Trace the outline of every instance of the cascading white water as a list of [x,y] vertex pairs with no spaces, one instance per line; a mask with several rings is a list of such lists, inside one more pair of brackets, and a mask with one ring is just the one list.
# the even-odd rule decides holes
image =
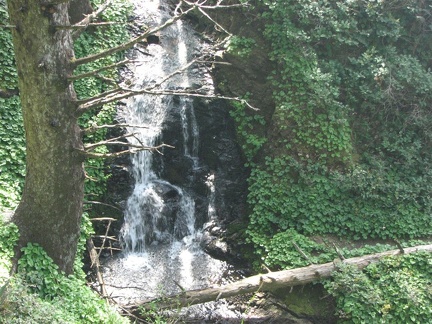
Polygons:
[[[158,178],[152,168],[152,152],[146,151],[141,151],[132,156],[132,161],[135,185],[132,195],[128,200],[125,215],[125,223],[122,234],[125,250],[131,252],[145,252],[145,246],[152,243],[166,243],[186,236],[195,234],[194,223],[194,203],[186,191]],[[171,28],[176,34],[176,42],[170,45],[169,50],[158,44],[150,44],[147,48],[148,54],[135,53],[136,59],[144,62],[141,66],[137,66],[134,72],[136,77],[135,88],[139,89],[159,82],[172,72],[182,67],[188,63],[188,54],[185,42],[185,28],[180,20]],[[141,95],[130,100],[124,112],[124,118],[127,124],[142,126],[137,128],[129,127],[128,132],[137,134],[129,140],[132,145],[142,145],[155,148],[158,144],[167,107],[172,103],[172,98],[167,96]],[[181,116],[184,142],[184,154],[197,162],[198,132],[196,122],[191,101],[186,98],[181,98],[179,107]],[[169,219],[164,214],[164,200],[160,191],[168,188],[175,191],[179,198],[179,210],[174,223]],[[161,89],[169,89],[173,87],[186,88],[190,86],[187,73],[182,73],[162,83]],[[159,24],[163,18],[158,6],[154,6],[157,1],[150,1],[153,6],[148,6],[149,14]],[[173,50],[172,45],[176,45],[177,49]]]
[[[127,202],[124,225],[122,229],[122,240],[125,251],[121,257],[111,259],[104,264],[104,274],[108,291],[121,299],[130,301],[178,292],[180,288],[193,289],[211,285],[220,275],[226,267],[225,263],[213,259],[203,252],[199,244],[202,231],[195,226],[195,203],[188,191],[159,178],[153,167],[153,152],[142,151],[132,155],[132,164],[135,183],[133,191]],[[141,95],[128,100],[123,116],[126,122],[137,127],[128,127],[127,132],[136,134],[129,138],[131,144],[152,147],[159,145],[167,107],[174,107],[179,110],[184,147],[183,154],[191,160],[194,170],[199,167],[198,151],[199,143],[198,137],[199,133],[192,100],[184,97],[174,101],[172,96],[161,96]],[[161,44],[149,44],[146,49],[150,56],[134,50],[134,59],[142,63],[130,67],[133,73],[133,84],[136,89],[156,84],[187,63],[192,58],[187,49],[197,47],[198,42],[182,22],[178,22],[162,32]],[[143,17],[150,17],[156,26],[170,17],[160,9],[165,5],[158,0],[136,1],[136,15]],[[192,83],[199,83],[199,80],[191,80],[187,73],[183,72],[162,83],[161,89],[190,88]],[[214,220],[214,176],[210,176],[207,184],[210,191],[209,220]],[[176,202],[176,208],[167,211],[170,200]],[[112,286],[124,287],[118,290]]]

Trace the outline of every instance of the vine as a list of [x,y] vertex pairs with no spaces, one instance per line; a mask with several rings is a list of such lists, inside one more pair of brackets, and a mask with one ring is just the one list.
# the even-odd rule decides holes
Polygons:
[[416,6],[416,1],[377,2],[365,1],[345,2],[300,0],[284,1],[262,1],[265,7],[262,17],[267,23],[265,35],[272,45],[270,56],[279,66],[272,76],[276,109],[272,119],[272,126],[278,135],[262,146],[267,155],[263,162],[253,166],[249,182],[250,191],[248,201],[252,210],[248,234],[264,256],[268,251],[269,238],[291,229],[306,235],[329,234],[355,239],[413,237],[426,236],[432,234],[432,201],[430,196],[432,176],[430,164],[432,118],[427,111],[432,98],[432,77],[428,70],[429,61],[422,51],[430,48],[431,42],[422,45],[418,41],[430,27],[416,25],[414,15],[431,20],[424,6]]
[[431,279],[432,259],[429,253],[417,253],[399,257],[391,257],[369,266],[362,272],[349,266],[341,265],[340,270],[334,275],[333,280],[326,283],[326,287],[332,295],[337,296],[338,310],[338,315],[342,322],[359,323],[429,323],[432,315],[430,305],[432,301]]
[[[15,95],[9,98],[0,98],[0,146],[2,149],[0,151],[0,207],[13,208],[15,207],[20,197],[25,175],[25,143],[22,117],[21,113],[19,97]],[[12,90],[17,89],[17,76],[15,66],[13,50],[12,37],[10,31],[5,28],[0,28],[0,67],[0,90]],[[8,25],[8,15],[5,4],[0,4],[0,25]]]
[[[278,67],[271,77],[276,108],[260,150],[266,156],[251,166],[248,201],[251,211],[248,231],[249,240],[254,244],[260,262],[271,268],[286,268],[322,262],[338,257],[333,249],[311,240],[312,236],[335,236],[346,239],[389,239],[428,237],[432,234],[432,190],[431,153],[432,143],[432,119],[429,106],[432,101],[432,82],[430,54],[432,43],[426,36],[431,33],[432,19],[430,8],[426,3],[413,0],[379,1],[361,1],[263,0],[256,3],[266,26],[264,35],[271,46],[270,57]],[[410,312],[405,305],[412,305],[409,299],[396,301],[397,286],[418,288],[427,272],[411,269],[414,279],[405,278],[402,262],[400,280],[393,287],[391,306],[382,298],[390,291],[383,289],[374,298],[372,286],[379,285],[373,276],[362,286],[369,285],[367,293],[361,291],[351,298],[335,291],[341,316],[352,322],[421,322],[431,314],[420,308],[430,302],[430,296],[421,292],[414,311]],[[372,308],[367,298],[377,301],[378,308]],[[397,313],[402,304],[405,310]],[[344,254],[356,253],[343,250]]]

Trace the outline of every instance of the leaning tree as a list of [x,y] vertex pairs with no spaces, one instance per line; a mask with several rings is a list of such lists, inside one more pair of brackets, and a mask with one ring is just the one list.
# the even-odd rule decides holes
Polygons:
[[[97,54],[79,58],[75,57],[73,47],[74,38],[90,24],[98,25],[94,21],[110,4],[109,0],[93,11],[87,0],[7,0],[13,41],[26,139],[26,148],[27,154],[25,183],[22,198],[13,218],[20,231],[18,250],[29,242],[40,244],[61,270],[67,273],[72,272],[80,230],[80,223],[83,205],[85,173],[83,163],[87,157],[104,157],[94,153],[91,148],[103,143],[84,144],[82,139],[83,131],[78,124],[79,117],[84,113],[108,103],[142,93],[159,94],[168,94],[159,87],[164,80],[138,91],[118,85],[100,95],[78,101],[72,81],[94,75],[100,70],[78,75],[73,72],[80,66],[103,58],[114,53],[126,50],[193,11],[200,12],[212,20],[205,10],[230,7],[241,5],[224,4],[222,0],[206,5],[206,0],[193,2],[182,1],[176,6],[172,17],[161,25],[149,28],[139,35],[120,45]],[[139,150],[150,149],[145,147],[134,147],[120,153],[125,154]],[[206,96],[206,94],[175,92],[179,95]],[[114,68],[128,62],[126,60],[105,68]],[[190,62],[185,69],[195,62]]]

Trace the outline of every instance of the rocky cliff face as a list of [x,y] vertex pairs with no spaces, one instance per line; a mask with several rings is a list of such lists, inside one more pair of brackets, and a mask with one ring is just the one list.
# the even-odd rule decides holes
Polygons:
[[[186,139],[183,135],[185,126],[181,110],[182,98],[175,96],[168,101],[160,138],[160,142],[168,144],[175,148],[163,148],[162,154],[154,153],[154,160],[153,167],[159,178],[187,191],[194,201],[196,221],[194,226],[198,229],[204,227],[203,246],[211,254],[222,259],[228,259],[232,258],[226,245],[221,245],[219,240],[229,223],[236,221],[242,222],[246,217],[246,203],[248,170],[244,166],[245,160],[240,147],[237,141],[235,125],[229,113],[231,106],[227,101],[212,99],[190,99],[189,101],[193,106],[194,119],[196,123],[197,147],[196,157],[185,154],[185,147],[190,147],[192,139]],[[131,174],[131,165],[128,158],[117,159],[110,165],[111,175],[107,200],[111,203],[124,207],[132,189],[133,181]],[[179,200],[171,189],[161,187],[160,191],[165,203],[165,214],[174,222],[179,209],[178,204]],[[213,89],[215,76],[205,66],[193,68],[189,73],[189,79],[202,79],[196,87]],[[188,50],[199,51],[201,47],[197,47]],[[190,121],[192,116],[186,116]],[[186,110],[189,115],[191,110]]]

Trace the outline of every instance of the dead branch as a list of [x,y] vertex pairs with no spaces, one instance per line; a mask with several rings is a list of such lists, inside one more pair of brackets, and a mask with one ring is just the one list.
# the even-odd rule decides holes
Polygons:
[[[119,87],[100,95],[76,102],[78,105],[77,114],[80,115],[89,110],[111,103],[137,95],[143,94],[158,95],[175,95],[189,97],[198,97],[212,99],[219,99],[236,101],[244,104],[254,110],[259,110],[250,104],[243,98],[222,96],[211,94],[205,94],[194,91],[185,91],[157,90],[162,84],[176,75],[182,73],[191,66],[196,63],[205,63],[204,57],[205,53],[187,63],[183,66],[169,74],[154,84],[144,89],[136,90],[119,86]],[[131,41],[119,46],[126,46],[125,49],[130,47],[146,37],[175,22],[187,13],[194,8],[198,8],[199,11],[209,19],[217,26],[229,35],[221,41],[214,45],[213,47],[221,46],[230,40],[231,34],[201,9],[205,2],[197,3],[193,3],[187,2],[191,7],[187,10],[177,14],[179,7],[182,2],[180,2],[175,11],[177,15],[168,20],[166,23],[139,36]],[[85,62],[78,59],[74,64],[84,64]],[[222,1],[219,1],[214,7],[220,7]],[[93,75],[97,74],[97,69],[92,73],[88,73],[87,75]],[[204,6],[208,9],[214,6]],[[81,76],[86,77],[83,73]]]
[[78,149],[76,150],[86,158],[96,158],[94,159],[103,158],[111,158],[118,157],[123,155],[134,154],[141,151],[155,151],[159,153],[159,154],[163,154],[158,150],[164,147],[173,148],[175,148],[173,146],[166,144],[159,144],[161,145],[150,147],[144,147],[140,146],[139,148],[134,148],[112,153],[99,153],[89,152],[83,149]]
[[132,60],[126,59],[121,61],[110,65],[104,66],[98,69],[93,70],[89,72],[83,73],[78,75],[74,75],[68,78],[69,81],[73,81],[81,79],[88,77],[94,76],[103,71],[118,67],[130,63],[135,62]]
[[89,152],[99,146],[104,146],[117,145],[126,146],[130,148],[134,148],[148,150],[150,150],[154,147],[150,147],[141,145],[132,144],[127,142],[118,141],[114,141],[109,140],[105,141],[104,141],[93,144],[84,145],[85,148],[87,152]]
[[75,101],[75,104],[80,105],[84,105],[95,100],[108,97],[113,95],[117,93],[119,93],[123,91],[121,88],[116,88],[104,92],[96,96],[89,98],[78,100]]
[[57,25],[53,26],[54,28],[58,30],[63,29],[72,29],[70,30],[84,29],[88,27],[89,26],[94,26],[99,27],[106,26],[119,25],[121,24],[126,25],[130,23],[118,22],[99,22],[97,23],[89,23],[86,25],[75,25],[77,24],[71,25]]
[[107,125],[108,124],[102,125],[93,125],[80,131],[84,134],[88,134],[96,131],[100,129],[120,128],[127,128],[125,127],[134,128],[148,128],[148,126],[138,125],[123,123],[119,124],[117,124]]
[[[117,221],[117,219],[109,217],[100,217],[98,218],[91,218],[90,221],[106,221],[104,220],[113,221]],[[108,206],[118,209],[118,208],[112,205],[108,205]],[[103,204],[102,202],[101,204]],[[106,203],[105,205],[107,205]]]
[[103,238],[101,247],[97,256],[99,261],[99,259],[101,254],[104,248],[106,240],[107,240],[108,234],[112,221],[110,220],[109,219],[107,226],[104,237]]
[[231,37],[233,35],[228,31],[222,26],[212,18],[211,18],[201,7],[197,9],[208,19],[217,27]]
[[[226,5],[222,5],[223,0],[221,1],[217,1],[219,2],[215,5],[210,5],[210,6],[202,4],[199,7],[203,9],[211,9],[209,10],[219,9],[236,8],[243,7],[247,7],[248,5],[247,3],[231,4]],[[188,1],[184,1],[186,4],[190,5],[190,2]]]
[[130,137],[135,137],[136,133],[130,133],[109,139],[95,143],[90,144],[86,144],[84,145],[84,149],[88,152],[96,148],[97,147],[107,145],[122,145],[139,148],[143,147],[147,148],[149,147],[135,145],[125,142],[118,141],[118,140],[123,139]]
[[[82,58],[78,58],[74,59],[71,63],[74,68],[80,65],[95,61],[102,58],[113,54],[122,51],[132,48],[136,44],[146,39],[150,35],[155,34],[161,30],[173,24],[177,21],[185,16],[194,10],[198,8],[209,10],[213,9],[226,8],[244,7],[244,4],[222,5],[219,3],[215,5],[211,5],[209,6],[199,2],[200,1],[192,2],[181,0],[177,8],[179,8],[182,3],[188,4],[189,8],[184,10],[179,13],[180,9],[175,11],[175,15],[164,23],[156,27],[149,29],[140,35],[134,38],[129,41],[99,53],[87,56]],[[219,27],[223,28],[222,26]]]
[[96,250],[108,250],[112,252],[113,251],[121,251],[123,250],[119,248],[115,248],[110,246],[111,247],[95,247]]
[[91,261],[91,268],[93,268],[96,273],[97,280],[99,284],[101,293],[103,297],[108,296],[105,286],[103,278],[100,269],[100,261],[99,263],[100,251],[99,254],[97,253],[93,242],[91,238],[90,238],[86,240],[87,244],[87,247]]
[[237,97],[232,97],[217,95],[198,93],[182,91],[168,90],[153,90],[147,88],[139,90],[127,89],[120,90],[118,94],[114,94],[108,97],[99,96],[82,104],[78,106],[77,113],[80,115],[87,111],[97,107],[131,97],[137,95],[143,94],[156,95],[174,95],[186,97],[195,97],[211,99],[217,99],[230,100],[238,102],[244,104],[253,110],[258,111],[259,109],[255,107],[248,103],[245,99]]
[[[341,263],[355,266],[359,269],[362,269],[373,263],[377,263],[381,259],[386,257],[402,255],[400,249],[389,251],[347,259],[337,262],[332,262],[293,269],[261,274],[250,277],[222,286],[182,292],[178,294],[160,299],[144,300],[132,306],[124,306],[132,312],[137,311],[138,307],[145,307],[152,303],[157,303],[158,307],[164,308],[193,305],[215,300],[217,298],[225,298],[255,292],[259,289],[262,291],[273,291],[277,289],[303,285],[331,277],[334,271],[338,270]],[[422,245],[403,249],[405,254],[420,252],[432,253],[432,245]]]
[[295,248],[303,257],[306,260],[311,264],[315,264],[314,263],[306,253],[294,242],[292,242],[292,243]]
[[169,19],[164,23],[152,29],[149,29],[139,36],[134,38],[131,40],[122,44],[99,53],[76,59],[71,63],[74,67],[91,62],[95,61],[118,52],[126,50],[132,47],[136,44],[142,41],[147,38],[147,36],[154,34],[163,29],[171,25],[183,17],[196,8],[196,5],[194,5],[184,12]]
[[[85,201],[82,203],[87,204],[92,204],[101,205],[113,208],[121,212],[123,212],[123,210],[115,206],[110,204],[104,203],[97,201]],[[92,218],[91,221],[94,220],[104,220],[101,218]]]
[[[109,240],[118,241],[118,239],[117,238],[113,236],[101,235],[91,235],[92,238],[105,238]],[[106,247],[102,247],[102,249],[104,248]]]
[[92,13],[88,15],[82,20],[76,24],[75,25],[75,26],[79,26],[83,28],[76,30],[72,33],[72,37],[73,39],[77,39],[81,33],[85,30],[92,21],[98,17],[108,8],[111,3],[111,0],[108,0],[100,6],[97,10]]

